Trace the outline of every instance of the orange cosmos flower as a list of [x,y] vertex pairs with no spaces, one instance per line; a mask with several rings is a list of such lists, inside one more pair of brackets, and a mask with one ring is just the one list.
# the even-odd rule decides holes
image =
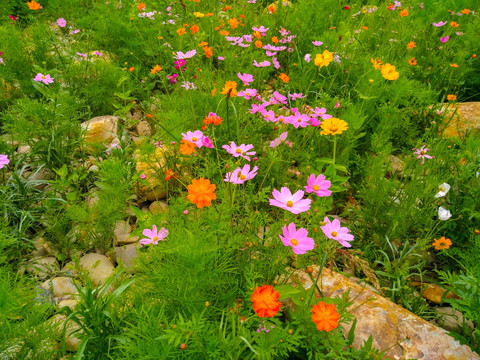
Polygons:
[[197,208],[202,208],[205,206],[211,206],[211,201],[216,199],[216,195],[214,192],[216,188],[216,184],[211,184],[210,180],[202,178],[198,179],[193,179],[191,184],[187,186],[188,192],[187,198],[194,204],[196,204]]
[[154,74],[164,69],[159,65],[158,64],[156,65],[150,70],[151,74]]
[[279,77],[284,83],[288,83],[290,79],[289,76],[288,77],[285,73],[281,73],[279,76]]
[[277,9],[275,4],[271,4],[273,5],[268,6],[268,10],[270,14],[273,14]]
[[205,54],[207,58],[210,58],[213,54],[212,47],[204,46],[203,49]]
[[412,58],[408,60],[409,64],[409,65],[414,66],[418,65],[417,64],[417,60],[413,57]]
[[42,8],[39,2],[38,4],[35,0],[31,0],[33,1],[27,2],[27,4],[29,9],[34,10],[38,10]]
[[451,67],[458,68],[458,65],[455,63],[450,64]]
[[447,100],[450,101],[455,101],[457,100],[457,96],[452,94],[448,94],[447,96]]
[[258,316],[262,318],[269,317],[274,317],[280,309],[281,304],[278,300],[280,296],[279,292],[274,290],[271,285],[263,285],[256,288],[252,294],[251,299],[254,311]]
[[405,9],[403,10],[399,13],[401,17],[405,17],[409,15],[409,13],[408,9]]
[[411,41],[407,44],[407,48],[411,49],[416,47],[416,43],[412,41]]
[[208,45],[208,42],[202,41],[202,42],[198,44],[198,46],[203,47]]
[[448,249],[450,248],[452,244],[451,240],[442,236],[440,239],[434,239],[434,243],[431,245],[435,247],[435,250],[439,250]]
[[255,40],[255,45],[257,48],[261,48],[263,44],[262,45],[262,41],[258,40],[256,42]]
[[363,30],[367,30],[370,29],[366,26],[362,26],[362,27]]
[[271,39],[272,43],[277,44],[279,41],[277,37],[275,36],[274,35]]
[[194,24],[195,25],[191,26],[190,30],[193,36],[194,35],[199,31],[199,29],[198,25]]
[[262,36],[261,35],[258,31],[254,31],[253,36],[257,39],[261,39]]
[[381,67],[381,72],[383,77],[388,80],[397,80],[399,77],[399,73],[396,71],[395,66],[392,65],[388,63]]
[[315,323],[318,330],[323,331],[323,330],[328,332],[338,327],[338,321],[340,318],[340,314],[336,310],[335,305],[331,304],[327,304],[322,301],[315,305],[312,306],[312,321]]
[[468,15],[470,12],[470,10],[468,9],[463,9],[462,12],[462,14]]
[[175,177],[176,174],[171,169],[167,169],[167,170],[165,174],[165,180],[168,181],[172,178]]
[[186,33],[186,29],[184,27],[180,27],[182,28],[177,29],[177,32],[179,36],[181,36]]
[[226,81],[225,85],[221,93],[221,94],[228,95],[232,97],[233,97],[237,96],[237,92],[236,87],[237,89],[237,83],[234,81]]
[[190,155],[196,151],[195,147],[197,145],[189,141],[185,140],[182,139],[181,142],[180,148],[180,152],[184,155]]
[[381,69],[381,67],[383,63],[383,61],[382,61],[378,58],[375,59],[371,58],[371,62],[373,67],[374,67],[375,70],[377,70]]
[[232,18],[228,20],[228,22],[230,26],[232,29],[236,29],[238,27],[239,23],[237,19],[236,18]]
[[455,22],[456,21],[452,21],[450,24],[452,28],[456,28],[459,27],[459,23]]
[[219,31],[219,34],[222,36],[227,36],[231,33],[230,32],[226,30],[223,30]]
[[137,7],[139,11],[143,11],[141,10],[145,9],[146,6],[143,2],[139,4],[138,3]]
[[132,72],[136,69],[134,67],[130,67],[128,70],[131,72]]

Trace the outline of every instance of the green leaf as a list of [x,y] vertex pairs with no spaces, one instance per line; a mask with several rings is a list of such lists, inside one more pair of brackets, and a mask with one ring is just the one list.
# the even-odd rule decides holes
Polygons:
[[280,294],[280,298],[278,299],[286,299],[291,298],[296,295],[298,295],[303,292],[298,288],[296,288],[291,285],[280,285],[275,287],[275,290],[279,292]]

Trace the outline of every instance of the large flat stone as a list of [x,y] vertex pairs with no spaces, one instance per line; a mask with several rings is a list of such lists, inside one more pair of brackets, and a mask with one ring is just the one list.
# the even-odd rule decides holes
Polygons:
[[[446,331],[426,321],[398,305],[376,293],[355,283],[342,275],[324,268],[319,279],[318,286],[322,291],[324,296],[335,298],[350,290],[349,296],[353,303],[350,308],[351,313],[357,318],[354,346],[359,348],[372,334],[373,340],[373,346],[382,351],[388,349],[385,354],[387,359],[404,360],[410,359],[433,360],[480,360],[480,356],[472,351],[468,346],[461,344],[448,335]],[[298,271],[295,275],[306,288],[310,288],[314,283],[305,271]],[[316,279],[318,275],[318,267],[314,267],[313,278]],[[350,326],[345,326],[345,333],[349,332]]]
[[464,135],[467,130],[480,131],[480,102],[464,102],[466,103],[444,104],[441,110],[444,116],[444,123],[445,125],[440,128],[444,135],[450,137],[458,137]]

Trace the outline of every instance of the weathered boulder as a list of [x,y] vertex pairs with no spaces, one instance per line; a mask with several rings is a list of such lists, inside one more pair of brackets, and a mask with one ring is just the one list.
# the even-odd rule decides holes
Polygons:
[[120,245],[133,243],[138,242],[139,238],[138,236],[129,237],[132,230],[132,228],[127,221],[121,220],[116,223],[116,226],[114,230],[114,236],[115,244],[120,244]]
[[448,331],[454,332],[458,332],[462,331],[464,321],[468,328],[472,331],[474,330],[474,326],[472,322],[468,320],[464,320],[463,314],[459,311],[450,307],[438,307],[434,309],[438,316],[437,324],[443,328]]
[[39,258],[34,258],[28,263],[27,267],[27,271],[31,272],[41,278],[45,278],[59,270],[59,266],[57,261],[55,257],[43,257]]
[[88,271],[88,275],[91,280],[95,286],[97,286],[104,283],[106,279],[112,275],[114,271],[114,266],[110,260],[104,255],[99,254],[95,253],[90,253],[85,255],[80,259],[79,263],[82,268]]
[[[352,314],[357,318],[354,346],[359,348],[372,334],[373,340],[373,346],[382,351],[386,349],[385,358],[397,360],[417,359],[428,360],[480,360],[480,356],[476,354],[466,345],[462,345],[447,334],[446,330],[440,328],[422,319],[414,314],[376,293],[355,283],[342,275],[325,268],[323,268],[319,279],[318,286],[326,297],[337,297],[348,291],[353,303],[349,309]],[[297,271],[294,276],[300,280],[305,288],[310,288],[313,284],[309,275],[304,271]],[[315,280],[318,275],[318,265],[311,274]],[[345,335],[350,330],[350,326],[345,326]]]
[[166,213],[169,211],[169,207],[166,201],[160,200],[162,201],[155,201],[151,203],[148,209],[153,215],[157,215],[161,213]]
[[150,201],[165,199],[166,195],[166,183],[164,177],[166,161],[166,156],[169,151],[166,147],[157,147],[153,152],[142,156],[139,152],[134,153],[134,157],[137,161],[136,166],[136,170],[139,174],[143,174],[145,178],[140,180],[135,187],[135,192],[140,198],[144,198]]
[[138,136],[142,136],[149,137],[153,134],[152,133],[149,123],[146,121],[144,120],[136,124],[136,128]]
[[73,299],[68,299],[60,301],[58,305],[60,309],[65,308],[63,307],[68,307],[73,311],[78,303],[78,301]]
[[85,131],[85,140],[87,144],[101,143],[105,145],[109,144],[117,135],[118,129],[118,122],[119,118],[116,116],[112,116],[108,115],[106,116],[101,116],[93,118],[81,124],[82,130]]
[[410,285],[413,286],[420,287],[421,295],[426,299],[434,303],[439,304],[443,303],[446,299],[455,298],[459,297],[451,292],[446,293],[446,289],[440,286],[433,284],[423,284],[419,282],[411,282]]
[[134,260],[138,257],[137,250],[142,246],[138,244],[131,244],[124,246],[119,247],[115,247],[115,257],[118,264],[122,264],[127,272],[132,272],[133,268]]
[[46,290],[49,290],[53,292],[54,297],[61,297],[67,295],[77,294],[78,293],[77,289],[74,284],[72,279],[68,277],[55,277],[57,278],[50,279],[43,282],[41,286]]
[[440,110],[443,114],[444,118],[444,122],[440,129],[446,137],[458,137],[464,134],[468,130],[480,131],[480,102],[466,102],[464,103],[444,104]]

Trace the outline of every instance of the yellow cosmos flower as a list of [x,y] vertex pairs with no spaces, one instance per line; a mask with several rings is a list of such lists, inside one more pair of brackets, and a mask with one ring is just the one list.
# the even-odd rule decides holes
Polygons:
[[396,71],[395,66],[392,65],[388,63],[381,67],[381,72],[383,77],[388,80],[397,80],[399,77],[399,73]]
[[384,62],[379,59],[380,58],[374,58],[376,59],[371,58],[371,62],[373,67],[374,67],[375,70],[379,70],[381,67],[383,63]]
[[337,118],[331,118],[324,120],[321,124],[322,131],[321,132],[322,135],[337,135],[341,134],[346,130],[348,129],[348,123],[343,120],[341,120]]
[[333,53],[332,53],[327,50],[326,50],[322,53],[324,54],[316,54],[315,60],[314,61],[315,65],[320,67],[327,66],[333,61]]
[[205,15],[203,13],[199,12],[194,12],[193,15],[198,18],[203,18]]

